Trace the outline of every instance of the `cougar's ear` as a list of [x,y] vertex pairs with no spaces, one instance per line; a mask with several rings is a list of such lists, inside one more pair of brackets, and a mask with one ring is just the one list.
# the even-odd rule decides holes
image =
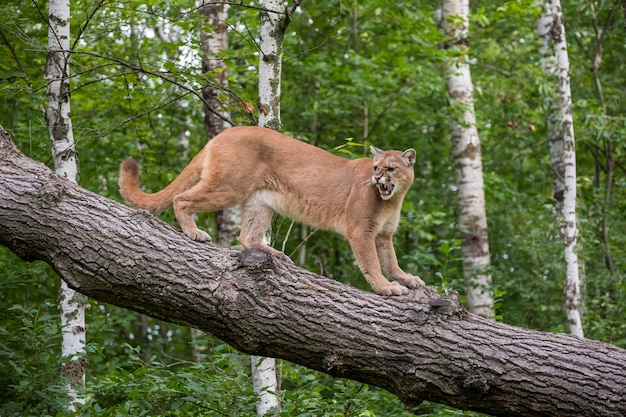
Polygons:
[[374,146],[370,146],[370,149],[372,153],[374,156],[378,156],[382,154],[383,152],[384,151]]
[[413,149],[408,149],[402,153],[402,157],[412,166],[415,164],[416,160],[416,151]]

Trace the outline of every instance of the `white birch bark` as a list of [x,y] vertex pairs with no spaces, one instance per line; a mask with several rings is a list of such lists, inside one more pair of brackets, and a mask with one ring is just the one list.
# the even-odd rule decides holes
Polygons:
[[[70,112],[69,75],[70,21],[69,0],[50,0],[49,5],[49,15],[48,50],[44,76],[47,81],[47,89],[46,93],[48,100],[46,114],[55,169],[57,173],[76,183],[78,172]],[[59,295],[59,308],[61,313],[62,335],[62,354],[61,373],[68,378],[67,392],[70,412],[76,412],[76,404],[85,404],[85,399],[77,391],[85,387],[85,345],[86,337],[85,314],[86,296],[71,290],[62,280]]]
[[288,22],[286,9],[283,2],[279,0],[264,0],[260,16],[261,23],[259,69],[259,114],[258,125],[268,127],[275,130],[281,131],[280,109],[281,89],[282,57],[282,47],[286,26]]
[[47,91],[48,105],[46,111],[46,117],[51,140],[52,151],[56,172],[70,180],[76,182],[78,174],[70,114],[69,85],[69,61],[70,13],[68,0],[50,0],[49,5],[49,17],[48,50],[44,77],[47,81]]
[[566,278],[564,288],[565,301],[564,307],[571,334],[584,338],[580,309],[581,300],[579,263],[577,253],[577,239],[578,233],[576,207],[576,157],[569,69],[569,62],[565,31],[560,0],[544,1],[542,8],[543,14],[539,22],[538,32],[545,46],[550,39],[554,42],[554,59],[543,58],[548,46],[542,47],[542,65],[545,61],[544,69],[549,70],[548,75],[555,74],[558,79],[558,96],[555,116],[549,115],[548,122],[550,133],[550,152],[554,173],[553,183],[556,215],[564,246],[566,269]]
[[257,396],[257,401],[256,406],[257,412],[257,416],[277,415],[280,409],[280,403],[278,393],[277,370],[276,359],[274,358],[251,355],[251,368],[253,383],[253,389]]
[[462,234],[462,253],[468,310],[485,317],[493,317],[493,299],[492,282],[490,272],[490,257],[488,241],[480,138],[477,133],[473,101],[474,97],[472,80],[466,52],[469,26],[469,0],[444,0],[442,11],[442,24],[449,43],[447,47],[458,51],[458,56],[446,64],[446,81],[453,111],[451,124],[453,152],[456,168],[459,208],[459,227]]
[[[286,9],[282,0],[264,0],[259,14],[261,23],[259,67],[259,112],[258,125],[281,131],[280,111],[282,62],[282,47],[285,29],[288,22]],[[257,416],[263,416],[277,412],[280,407],[278,391],[276,360],[272,358],[252,355],[251,360],[253,387],[258,397],[257,404]]]
[[77,405],[85,404],[85,399],[80,392],[85,389],[85,371],[87,363],[85,350],[86,338],[85,309],[87,302],[87,298],[83,295],[69,288],[66,282],[62,280],[59,292],[59,309],[61,314],[62,336],[62,346],[60,372],[69,380],[66,387],[69,405],[68,410],[73,413],[77,410]]

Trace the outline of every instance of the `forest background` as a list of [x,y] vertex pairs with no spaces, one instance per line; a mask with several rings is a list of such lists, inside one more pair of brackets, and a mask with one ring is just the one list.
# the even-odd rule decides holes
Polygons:
[[[463,291],[454,164],[451,154],[448,99],[442,68],[449,56],[436,21],[437,2],[371,1],[305,1],[292,17],[283,43],[282,132],[347,157],[366,156],[369,143],[384,149],[417,149],[416,180],[407,197],[395,243],[402,267],[420,275],[429,285]],[[79,185],[118,201],[117,173],[120,160],[129,154],[142,161],[145,189],[156,191],[172,180],[206,141],[200,88],[223,74],[201,72],[199,18],[194,1],[72,1],[72,120],[80,168]],[[556,87],[541,71],[537,26],[540,10],[533,1],[473,3],[470,18],[470,53],[478,133],[481,137],[493,283],[497,299],[497,318],[509,324],[545,331],[568,331],[563,314],[564,248],[554,218],[545,101]],[[620,3],[573,1],[563,5],[569,44],[578,176],[579,255],[584,282],[583,307],[584,336],[626,347],[622,248],[625,238],[624,88],[625,70],[624,16]],[[254,397],[245,357],[207,335],[193,343],[190,330],[91,300],[88,315],[87,415],[254,415]],[[58,415],[64,411],[63,385],[58,372],[60,333],[56,307],[59,279],[44,263],[24,263],[4,247],[0,249],[0,415]],[[26,155],[52,166],[49,137],[42,111],[46,101],[44,71],[47,39],[46,4],[9,0],[0,5],[0,123]],[[348,380],[339,380],[283,362],[281,378],[283,415],[403,415],[402,404],[386,392]],[[237,125],[256,124],[259,4],[250,2],[229,8],[229,49],[222,52],[228,70],[229,90],[221,92]],[[275,246],[284,248],[301,266],[366,290],[346,242],[335,234],[309,231],[278,217],[273,228]],[[415,414],[452,415],[462,412],[424,403]],[[209,231],[216,227],[211,216],[201,216],[200,223]],[[209,346],[198,362],[195,345]],[[174,223],[171,211],[162,217]]]

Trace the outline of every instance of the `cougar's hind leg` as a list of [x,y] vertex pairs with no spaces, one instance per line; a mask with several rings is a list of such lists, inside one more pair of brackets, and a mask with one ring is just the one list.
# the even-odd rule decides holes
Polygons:
[[259,203],[257,199],[252,197],[243,204],[241,224],[241,231],[239,239],[243,247],[247,249],[257,248],[265,251],[285,261],[292,262],[285,254],[271,247],[264,242],[264,237],[272,218],[274,212],[272,208],[266,205]]
[[235,192],[230,188],[217,186],[209,179],[202,180],[193,187],[174,197],[173,202],[173,206],[176,218],[183,232],[190,238],[197,241],[212,241],[207,232],[199,230],[193,218],[193,214],[201,212],[211,212],[234,206],[238,204],[246,198]]

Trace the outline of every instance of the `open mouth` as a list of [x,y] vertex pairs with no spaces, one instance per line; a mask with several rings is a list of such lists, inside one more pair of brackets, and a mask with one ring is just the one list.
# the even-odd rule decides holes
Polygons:
[[385,183],[377,183],[375,184],[378,190],[380,196],[383,200],[387,200],[390,199],[393,193],[394,188],[393,184]]

